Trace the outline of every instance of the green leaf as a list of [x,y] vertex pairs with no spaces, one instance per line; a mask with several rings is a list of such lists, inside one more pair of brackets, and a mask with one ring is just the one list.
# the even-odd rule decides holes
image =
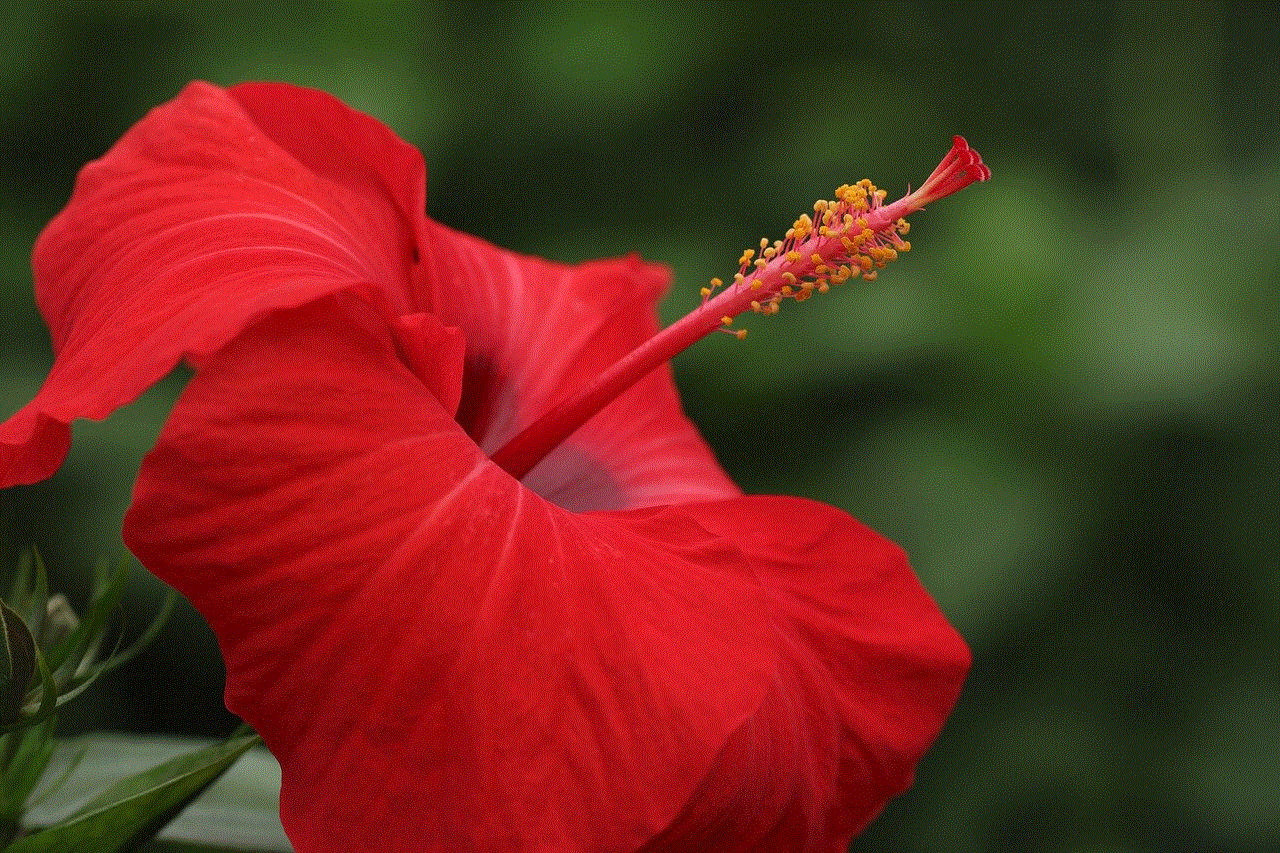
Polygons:
[[87,611],[78,627],[48,654],[49,668],[60,678],[74,676],[83,660],[93,659],[122,596],[126,578],[127,564],[120,560],[110,569],[104,565],[98,567],[95,573],[95,580]]
[[[0,735],[0,749],[5,759],[0,765],[0,828],[7,833],[11,833],[25,809],[28,798],[40,781],[55,749],[52,733],[56,722],[52,716],[39,724]],[[0,836],[0,842],[7,839],[9,835]]]
[[23,619],[32,631],[33,636],[39,637],[45,616],[49,594],[47,572],[38,550],[33,547],[27,550],[21,555],[7,602]]
[[[83,760],[85,754],[82,750],[71,758],[54,780],[46,785],[40,796],[36,798],[27,804],[28,808],[38,805],[56,794],[73,774]],[[45,763],[39,766],[41,777],[55,748],[50,737],[47,750],[43,756]],[[43,724],[51,731],[56,721],[56,717],[52,717]],[[36,778],[32,783],[31,791],[40,779]]]
[[[162,850],[202,851],[206,850],[293,853],[279,818],[280,768],[266,748],[251,749],[213,785],[174,820],[144,850],[158,853]],[[114,781],[212,743],[211,739],[148,734],[92,733],[58,741],[57,751],[49,765],[48,775],[53,778],[65,772],[70,761],[80,754],[84,756],[79,768],[56,793],[39,792],[26,815],[26,825],[47,825],[61,822],[95,794]],[[164,847],[161,842],[180,842],[194,847]]]
[[[40,704],[34,712],[24,713],[0,724],[0,732],[10,732],[43,723],[53,715],[58,706],[58,692],[51,673],[38,646],[33,646],[37,671],[40,677],[40,686],[39,690]],[[36,694],[33,689],[28,691],[25,704],[33,702]]]
[[28,689],[36,672],[36,644],[29,628],[22,618],[4,602],[0,600],[0,724],[8,723],[16,718],[26,701]]
[[6,848],[4,853],[75,853],[92,850],[96,853],[123,853],[137,849],[147,842],[252,747],[261,741],[253,734],[231,738],[166,762],[152,769],[118,782],[55,825],[25,837]]
[[123,637],[123,626],[117,638],[116,645],[110,655],[103,660],[86,667],[81,663],[82,669],[66,679],[61,686],[61,692],[57,700],[58,707],[76,697],[101,676],[111,672],[130,661],[149,646],[167,623],[172,613],[178,594],[171,590],[147,629],[124,651],[119,650]]

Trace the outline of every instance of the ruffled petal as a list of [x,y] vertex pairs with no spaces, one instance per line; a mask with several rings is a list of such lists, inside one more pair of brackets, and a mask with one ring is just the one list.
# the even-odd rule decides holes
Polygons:
[[[458,419],[486,453],[492,453],[555,404],[653,335],[658,328],[655,306],[670,280],[668,269],[631,258],[567,266],[511,253],[429,221],[425,278],[431,289],[424,299],[445,324],[466,329],[468,344],[465,390]],[[664,365],[630,389],[549,455],[524,481],[537,492],[568,509],[617,509],[731,497],[740,494],[698,432],[683,414],[669,366]]]
[[104,157],[82,169],[70,204],[41,234],[34,256],[37,301],[50,329],[57,360],[37,398],[0,427],[0,486],[49,477],[67,453],[70,421],[80,417],[101,418],[138,395],[186,356],[196,360],[214,351],[250,323],[274,309],[299,305],[336,290],[361,289],[369,300],[385,302],[389,314],[412,313],[409,297],[425,181],[420,155],[380,125],[323,94],[284,86],[255,85],[227,91],[197,82],[134,126]]
[[[342,295],[269,317],[204,362],[144,465],[125,529],[126,540],[145,565],[189,596],[218,635],[228,670],[227,705],[261,732],[283,767],[282,816],[298,853],[434,851],[632,851],[672,822],[705,778],[730,737],[760,707],[778,665],[779,640],[763,590],[740,551],[674,508],[575,516],[541,499],[492,465],[400,357],[400,346],[375,310]],[[423,335],[419,348],[447,347],[447,335]]]
[[970,662],[968,648],[917,581],[900,548],[835,508],[796,498],[757,496],[681,508],[702,526],[733,541],[747,557],[767,591],[782,646],[779,669],[759,710],[731,737],[716,766],[684,814],[645,850],[657,853],[844,853],[850,840],[879,813],[887,801],[910,786],[916,764],[938,734],[958,696]]

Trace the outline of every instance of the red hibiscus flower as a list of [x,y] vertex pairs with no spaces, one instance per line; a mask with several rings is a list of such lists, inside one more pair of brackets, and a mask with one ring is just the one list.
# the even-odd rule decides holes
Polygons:
[[226,705],[259,731],[283,767],[282,820],[298,853],[441,851],[838,851],[904,787],[957,697],[969,653],[914,578],[900,549],[838,510],[801,499],[741,496],[681,411],[665,359],[748,306],[763,311],[875,268],[907,246],[899,216],[989,173],[962,140],[919,191],[891,206],[865,185],[851,186],[755,259],[744,255],[740,279],[662,337],[653,312],[667,273],[633,258],[568,267],[508,253],[426,219],[422,157],[380,124],[321,93],[279,85],[193,86],[146,117],[79,177],[72,200],[41,236],[34,255],[37,294],[58,358],[39,396],[0,427],[3,485],[47,478],[65,457],[73,418],[104,418],[185,359],[197,370],[140,473],[124,536],[143,564],[186,594],[214,627],[227,663]]

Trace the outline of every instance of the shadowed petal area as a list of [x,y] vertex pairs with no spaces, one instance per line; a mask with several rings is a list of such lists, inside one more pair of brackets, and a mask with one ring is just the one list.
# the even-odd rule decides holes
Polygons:
[[[764,592],[742,552],[674,508],[574,516],[537,496],[493,466],[408,368],[376,310],[341,294],[267,318],[204,362],[144,465],[125,530],[126,540],[145,565],[189,596],[218,634],[228,671],[227,705],[259,730],[283,766],[282,817],[299,853],[424,850],[609,851],[636,849],[676,818],[737,729],[758,709],[777,667],[779,642]],[[447,345],[446,335],[424,334],[420,349]]]
[[31,482],[50,476],[65,456],[72,419],[101,418],[138,395],[186,356],[199,360],[272,309],[298,305],[339,289],[360,288],[395,313],[409,313],[408,290],[424,182],[420,155],[380,125],[321,93],[263,84],[229,92],[197,82],[134,126],[105,156],[82,169],[68,207],[42,232],[34,256],[37,301],[51,332],[56,361],[38,397],[0,426],[0,485]]
[[[468,352],[464,395],[458,419],[486,453],[491,453],[557,403],[652,336],[659,329],[655,306],[669,283],[669,270],[633,257],[568,266],[501,250],[479,239],[429,221],[424,273],[432,292],[424,299],[444,323],[467,331]],[[740,492],[723,472],[703,438],[682,412],[669,365],[663,365],[622,395],[544,459],[524,480],[533,490],[568,509],[619,509],[739,496]]]

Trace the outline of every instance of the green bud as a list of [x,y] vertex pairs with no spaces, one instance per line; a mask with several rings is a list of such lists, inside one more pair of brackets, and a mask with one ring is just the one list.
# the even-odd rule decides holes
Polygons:
[[37,670],[35,641],[28,626],[8,605],[0,600],[0,622],[3,629],[0,633],[0,638],[3,644],[0,648],[0,725],[14,721],[25,703],[27,694]]

